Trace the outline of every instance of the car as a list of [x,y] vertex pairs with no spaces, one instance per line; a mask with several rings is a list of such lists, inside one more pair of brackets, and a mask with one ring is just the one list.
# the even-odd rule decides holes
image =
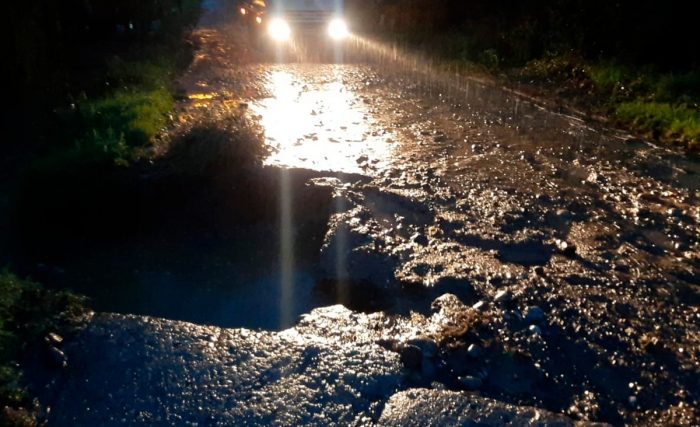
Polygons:
[[273,0],[269,2],[267,14],[268,18],[267,24],[268,36],[277,42],[283,42],[298,36],[312,35],[316,36],[320,34],[325,38],[335,42],[345,40],[350,34],[346,23],[343,18],[342,3],[336,0]]
[[267,6],[264,0],[243,0],[239,2],[239,8],[238,12],[242,20],[249,25],[261,26],[264,22]]

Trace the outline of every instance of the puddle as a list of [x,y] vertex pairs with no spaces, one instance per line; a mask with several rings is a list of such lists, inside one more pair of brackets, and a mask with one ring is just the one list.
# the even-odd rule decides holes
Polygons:
[[[161,262],[152,262],[147,254],[139,252],[139,247],[130,248],[133,253],[122,257],[120,265],[121,269],[116,268],[100,255],[81,265],[67,265],[64,281],[70,281],[73,289],[89,296],[92,308],[98,311],[131,314],[139,314],[231,328],[242,327],[254,329],[279,330],[293,326],[299,316],[322,304],[314,293],[315,280],[311,270],[303,265],[296,265],[291,278],[284,278],[276,260],[264,257],[256,261],[242,260],[240,254],[233,254],[222,241],[217,247],[201,250],[199,256],[189,258],[176,253]],[[285,286],[291,287],[292,292],[285,291]]]
[[251,104],[251,111],[260,117],[259,121],[265,132],[266,142],[273,152],[266,161],[266,165],[369,175],[386,164],[392,153],[392,135],[378,130],[366,99],[362,98],[348,85],[344,83],[348,69],[342,65],[329,65],[320,73],[317,65],[312,68],[300,64],[287,65],[282,68],[273,68],[266,76],[266,88],[270,96]]

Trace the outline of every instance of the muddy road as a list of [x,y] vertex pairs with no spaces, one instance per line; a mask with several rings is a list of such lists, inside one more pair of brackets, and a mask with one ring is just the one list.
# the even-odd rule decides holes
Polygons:
[[[440,424],[569,423],[576,419],[618,424],[691,425],[698,423],[700,392],[700,162],[681,153],[640,141],[577,117],[546,109],[501,88],[441,71],[411,56],[354,35],[346,49],[364,60],[334,64],[287,61],[304,49],[291,45],[283,63],[252,49],[240,27],[209,11],[195,35],[200,50],[182,83],[187,92],[180,111],[182,129],[197,121],[244,116],[259,129],[268,151],[252,182],[265,209],[272,213],[266,221],[238,223],[218,238],[180,241],[181,246],[164,253],[155,244],[133,256],[129,248],[113,249],[77,263],[82,271],[93,268],[91,282],[117,256],[134,270],[135,286],[91,291],[98,310],[164,317],[220,327],[208,327],[144,317],[99,314],[63,345],[69,364],[48,393],[55,425],[143,425],[318,424]],[[204,220],[225,226],[226,204],[218,200]],[[223,327],[267,328],[257,332]],[[194,205],[212,202],[205,198],[187,202]]]

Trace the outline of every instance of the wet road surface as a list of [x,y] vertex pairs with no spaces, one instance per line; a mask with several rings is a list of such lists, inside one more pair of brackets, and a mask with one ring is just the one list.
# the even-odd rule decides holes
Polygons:
[[[387,62],[375,44],[356,37],[352,48],[377,62],[353,64],[246,64],[226,50],[238,49],[236,25],[200,29],[201,50],[184,82],[190,100],[183,104],[183,120],[240,112],[259,125],[270,150],[265,160],[268,170],[308,171],[304,188],[325,188],[329,212],[311,203],[294,213],[300,218],[326,215],[326,232],[312,274],[321,294],[354,310],[382,312],[369,317],[336,307],[315,312],[307,319],[335,317],[313,331],[313,340],[297,336],[304,325],[279,333],[207,328],[211,344],[198,335],[201,327],[152,319],[99,315],[67,348],[69,367],[60,390],[76,391],[55,400],[55,425],[168,424],[180,420],[207,426],[231,423],[403,423],[413,416],[432,422],[458,424],[471,420],[493,424],[555,415],[531,409],[536,407],[578,419],[614,423],[691,425],[697,421],[700,384],[700,281],[700,162],[678,152],[639,141],[577,118],[546,110],[504,90],[435,71],[403,57]],[[278,301],[268,308],[278,316],[286,301],[307,298],[309,290],[295,281],[294,243],[304,239],[288,218],[294,198],[280,196]],[[511,418],[488,418],[490,404]],[[126,369],[131,374],[117,379],[107,372]],[[229,309],[240,310],[247,300],[238,298]],[[86,381],[96,388],[89,394],[79,390]],[[433,390],[400,392],[414,386]],[[283,194],[286,171],[279,174]]]

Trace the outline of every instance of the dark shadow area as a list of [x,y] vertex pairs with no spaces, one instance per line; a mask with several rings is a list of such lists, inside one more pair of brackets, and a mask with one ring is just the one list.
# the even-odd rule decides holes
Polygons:
[[[245,123],[197,125],[175,138],[169,154],[154,163],[121,168],[105,162],[58,169],[45,168],[29,171],[24,180],[13,221],[16,270],[53,288],[68,288],[87,295],[94,310],[148,315],[222,326],[276,329],[290,326],[296,317],[318,305],[312,291],[319,251],[331,211],[331,188],[312,185],[308,180],[325,174],[306,170],[290,170],[261,166],[263,151],[256,133]],[[282,253],[282,235],[291,239],[290,253]],[[287,262],[287,270],[282,269],[282,260]]]
[[526,266],[545,265],[549,262],[554,252],[554,248],[550,245],[546,244],[539,240],[530,240],[522,242],[500,242],[495,240],[487,239],[474,235],[459,235],[455,237],[457,241],[467,246],[475,247],[485,251],[494,250],[498,252],[497,256],[500,261],[510,263]]
[[341,304],[349,309],[366,313],[370,313],[382,311],[389,309],[395,303],[393,296],[370,282],[366,281],[360,282],[354,282],[338,281],[325,279],[318,282],[314,290],[320,299],[329,303]]

